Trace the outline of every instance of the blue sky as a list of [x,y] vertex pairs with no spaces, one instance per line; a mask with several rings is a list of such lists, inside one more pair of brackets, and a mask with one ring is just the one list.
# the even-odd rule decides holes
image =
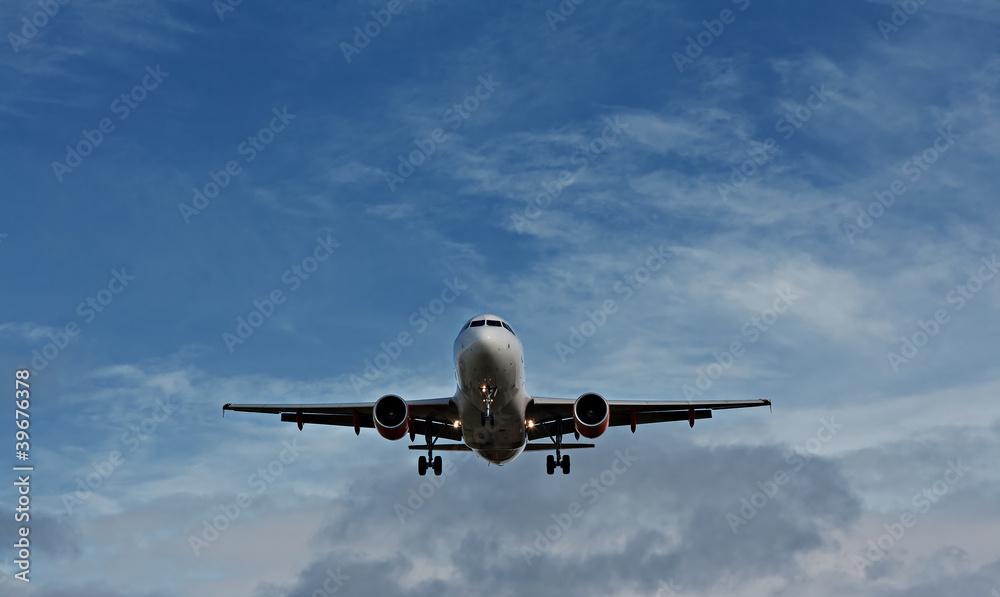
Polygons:
[[[1000,590],[1000,409],[997,173],[1000,150],[1000,14],[994,2],[789,2],[519,3],[491,6],[415,1],[227,5],[201,0],[181,3],[5,3],[1,10],[0,115],[4,192],[0,258],[8,291],[0,295],[0,349],[6,374],[32,369],[32,583],[12,579],[14,550],[0,551],[0,585],[4,595],[198,595],[435,594],[562,592],[608,595],[996,595]],[[573,475],[547,477],[537,453],[500,468],[453,455],[440,487],[415,474],[415,453],[373,434],[282,424],[274,416],[220,416],[224,402],[319,402],[450,396],[454,391],[450,344],[467,318],[488,311],[510,320],[525,346],[528,391],[543,396],[772,398],[775,411],[724,412],[707,422],[608,431],[595,449],[573,454]],[[207,546],[196,548],[208,522],[231,511],[241,493],[252,498]],[[4,481],[1,536],[13,538],[15,491]],[[375,379],[359,380],[384,349],[394,353]],[[13,438],[13,413],[6,407],[0,425]],[[396,353],[391,344],[404,331],[414,340]],[[237,344],[241,319],[254,324]]]

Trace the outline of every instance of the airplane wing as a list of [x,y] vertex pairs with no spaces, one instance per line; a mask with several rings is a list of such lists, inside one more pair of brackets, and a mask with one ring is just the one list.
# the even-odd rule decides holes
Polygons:
[[[771,401],[767,399],[753,400],[691,401],[607,401],[609,408],[609,416],[608,427],[629,425],[634,433],[636,425],[671,421],[688,421],[692,427],[696,419],[711,418],[713,410],[767,406],[771,407]],[[573,406],[577,399],[533,397],[527,408],[526,418],[535,422],[534,428],[529,429],[528,440],[546,438],[555,434],[557,429],[565,434],[574,430]]]
[[[223,412],[228,411],[279,414],[282,421],[298,423],[300,429],[306,424],[315,424],[354,427],[356,433],[360,433],[360,428],[374,428],[373,411],[374,403],[274,404],[236,404],[228,403],[223,406]],[[458,418],[458,411],[451,397],[410,401],[406,401],[410,418],[413,423],[411,430],[414,435],[425,435],[430,429],[433,436],[461,442],[461,430],[445,423]]]

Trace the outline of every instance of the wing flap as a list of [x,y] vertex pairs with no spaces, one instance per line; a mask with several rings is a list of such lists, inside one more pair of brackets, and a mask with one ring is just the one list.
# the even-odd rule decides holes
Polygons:
[[[457,451],[468,452],[473,451],[465,443],[456,443],[454,444],[436,444],[432,447],[434,451]],[[425,444],[412,444],[407,447],[411,450],[419,450],[424,451],[428,449]]]
[[[337,426],[354,427],[354,418],[352,415],[332,414],[311,414],[303,413],[301,416],[301,423],[306,424],[333,425]],[[358,426],[364,428],[374,428],[374,422],[370,413],[358,416]],[[300,419],[298,413],[292,412],[283,412],[280,416],[281,421],[297,423]]]
[[[554,443],[527,443],[524,448],[525,451],[554,451],[556,448]],[[587,443],[561,443],[560,450],[592,448],[595,447],[595,444]]]
[[[675,421],[688,421],[692,418],[690,411],[666,411],[662,412],[636,412],[636,424],[642,424]],[[630,412],[615,412],[613,409],[608,426],[622,426],[631,425],[631,417]],[[693,419],[703,419],[712,418],[712,411],[707,409],[702,409],[693,411]]]

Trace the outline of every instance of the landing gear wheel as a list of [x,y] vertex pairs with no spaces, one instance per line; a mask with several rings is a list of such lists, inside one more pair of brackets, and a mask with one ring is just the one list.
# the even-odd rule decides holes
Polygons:
[[418,460],[418,472],[420,476],[424,476],[427,472],[428,464],[426,457],[420,456]]
[[548,475],[553,475],[555,470],[555,459],[553,455],[548,455],[546,461],[546,470]]
[[490,424],[491,427],[495,426],[495,416],[492,412],[489,416]]
[[433,471],[436,476],[441,476],[443,468],[442,460],[441,456],[436,456],[433,460]]
[[570,457],[567,455],[561,458],[561,466],[563,474],[570,474]]
[[487,413],[483,412],[481,414],[481,426],[485,426],[486,424],[486,414]]

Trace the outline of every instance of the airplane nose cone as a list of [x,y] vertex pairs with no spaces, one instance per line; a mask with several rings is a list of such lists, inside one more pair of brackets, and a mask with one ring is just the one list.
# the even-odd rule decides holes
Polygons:
[[456,344],[459,354],[480,355],[485,356],[491,352],[495,352],[500,343],[500,334],[497,330],[484,327],[470,328],[463,331]]

